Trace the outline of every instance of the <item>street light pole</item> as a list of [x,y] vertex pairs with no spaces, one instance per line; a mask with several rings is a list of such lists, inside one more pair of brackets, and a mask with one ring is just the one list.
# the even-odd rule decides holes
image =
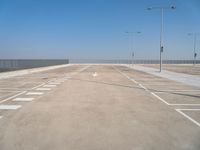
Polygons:
[[133,36],[137,34],[138,34],[142,33],[140,31],[134,32],[130,32],[126,31],[128,32],[124,32],[130,35],[131,37],[131,46],[132,54],[132,58],[131,63],[133,67],[134,63],[134,48],[133,44],[134,42],[133,38],[135,38]]
[[160,34],[160,73],[162,69],[162,59],[163,45],[163,19],[164,21],[163,16],[164,10],[165,9],[161,8],[161,27],[160,31],[161,29]]
[[164,18],[163,20],[164,14],[164,10],[169,9],[176,9],[176,7],[174,6],[170,6],[172,7],[151,7],[147,8],[147,10],[158,9],[160,10],[161,16],[161,21],[160,26],[161,24],[160,33],[160,73],[162,70],[162,54],[164,49],[163,38],[163,34],[164,28],[163,30]]
[[194,57],[193,62],[194,66],[196,63],[196,59],[197,55],[196,51],[196,47],[197,35],[199,35],[199,33],[188,33],[189,36],[193,36],[194,40],[193,49],[193,57]]

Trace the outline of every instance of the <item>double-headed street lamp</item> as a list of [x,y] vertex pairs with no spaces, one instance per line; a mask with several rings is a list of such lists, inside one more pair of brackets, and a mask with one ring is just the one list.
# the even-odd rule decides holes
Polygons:
[[138,34],[142,33],[140,31],[134,32],[130,32],[129,31],[125,32],[125,33],[130,35],[131,37],[131,44],[132,58],[132,63],[131,61],[133,67],[134,61],[134,46],[133,45],[134,41],[133,37],[134,38],[133,36],[137,34]]
[[172,10],[176,9],[176,6],[171,6],[169,7],[151,7],[147,8],[147,10],[151,10],[156,9],[160,10],[161,16],[161,22],[160,37],[160,73],[162,70],[162,53],[164,49],[163,42],[163,18],[164,10],[172,9]]
[[194,52],[194,57],[193,55],[194,58],[193,63],[195,66],[196,62],[196,58],[197,56],[196,49],[196,45],[197,35],[200,35],[199,33],[188,33],[189,36],[193,36],[194,40],[194,50],[193,48]]

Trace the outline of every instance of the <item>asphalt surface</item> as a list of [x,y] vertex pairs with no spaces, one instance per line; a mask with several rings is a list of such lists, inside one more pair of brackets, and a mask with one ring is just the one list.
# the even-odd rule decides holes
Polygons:
[[73,65],[68,67],[37,73],[0,80],[0,117],[0,150],[84,150],[200,150],[200,89],[196,87],[190,86],[142,72],[134,70],[124,66],[110,65]]

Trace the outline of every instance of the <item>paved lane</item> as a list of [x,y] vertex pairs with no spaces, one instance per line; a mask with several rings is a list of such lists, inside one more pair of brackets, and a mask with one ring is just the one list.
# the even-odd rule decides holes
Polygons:
[[[200,127],[199,127],[176,111],[173,107],[167,105],[145,90],[139,83],[129,80],[133,79],[135,72],[139,78],[142,72],[131,71],[127,68],[123,66],[114,66],[92,65],[90,66],[77,66],[77,69],[72,69],[72,76],[58,85],[52,90],[45,93],[41,96],[37,96],[34,101],[26,103],[19,109],[1,113],[6,116],[0,119],[0,149],[5,150],[56,150],[61,150],[65,149],[74,150],[150,150],[190,150],[196,150],[200,149]],[[21,102],[9,102],[12,104],[21,104]],[[148,73],[144,75],[148,80]],[[150,74],[149,79],[153,78]],[[62,79],[66,77],[62,75]],[[161,78],[158,79],[162,82]]]

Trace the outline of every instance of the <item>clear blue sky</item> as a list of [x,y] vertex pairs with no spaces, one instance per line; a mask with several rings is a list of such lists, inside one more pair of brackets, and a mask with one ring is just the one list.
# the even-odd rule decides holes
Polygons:
[[[130,43],[130,37],[123,32],[128,31],[140,31],[143,33],[135,37],[134,44],[136,58],[159,58],[159,43],[160,21],[160,14],[158,10],[149,11],[145,9],[150,6],[167,6],[173,4],[178,8],[174,11],[170,10],[165,11],[164,16],[164,41],[165,45],[164,54],[164,58],[179,59],[188,59],[193,57],[193,41],[192,37],[186,36],[188,32],[200,32],[200,0],[0,0],[0,58],[86,58],[123,59],[130,58],[131,54]],[[199,35],[197,45],[198,58],[200,58],[200,37]]]

